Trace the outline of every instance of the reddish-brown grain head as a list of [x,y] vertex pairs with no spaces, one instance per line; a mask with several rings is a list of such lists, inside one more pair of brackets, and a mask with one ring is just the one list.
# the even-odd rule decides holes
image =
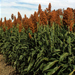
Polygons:
[[51,10],[51,3],[49,3],[48,7],[48,11],[50,14]]
[[30,33],[28,33],[29,35],[30,40],[32,37]]
[[3,29],[4,33],[6,30],[4,26]]
[[14,15],[12,13],[11,17],[12,21],[14,19]]
[[38,14],[40,14],[42,10],[41,8],[41,4],[39,4],[38,10]]
[[19,33],[20,33],[23,27],[22,26],[22,22],[19,26]]

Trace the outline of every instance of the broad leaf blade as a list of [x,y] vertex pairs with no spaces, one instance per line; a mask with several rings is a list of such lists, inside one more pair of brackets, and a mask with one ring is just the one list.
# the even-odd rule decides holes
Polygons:
[[68,53],[64,53],[60,56],[59,61],[59,62],[63,61],[65,57],[66,57],[70,54]]
[[61,66],[57,67],[56,67],[49,72],[48,71],[47,75],[51,75],[55,73],[60,67]]
[[53,66],[57,61],[58,63],[58,60],[56,60],[52,62],[49,62],[47,66],[44,67],[43,71],[47,70]]

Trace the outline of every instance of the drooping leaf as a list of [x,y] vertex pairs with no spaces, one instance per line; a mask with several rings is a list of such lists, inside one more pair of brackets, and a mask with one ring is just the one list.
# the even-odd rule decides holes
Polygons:
[[60,67],[61,66],[57,67],[56,67],[49,72],[48,71],[47,75],[51,75],[55,73]]
[[60,56],[59,61],[59,62],[63,61],[65,57],[66,58],[69,54],[70,53],[64,53]]
[[23,56],[24,55],[20,55],[19,60],[22,60]]
[[45,57],[41,59],[40,59],[38,63],[37,62],[36,67],[39,66],[40,63],[45,60],[46,61],[50,60],[46,57]]
[[47,70],[53,66],[57,61],[58,63],[58,60],[56,60],[52,62],[49,62],[47,66],[44,67],[43,71]]
[[30,62],[28,67],[27,72],[29,72],[33,65],[35,61],[33,60],[34,61]]

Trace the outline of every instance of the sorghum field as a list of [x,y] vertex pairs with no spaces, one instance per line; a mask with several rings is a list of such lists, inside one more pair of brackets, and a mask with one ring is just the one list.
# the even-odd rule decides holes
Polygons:
[[[18,12],[18,18],[15,17],[14,14],[11,14],[11,19],[7,20],[6,21],[6,17],[4,17],[4,22],[2,22],[2,18],[1,17],[0,24],[0,52],[4,55],[5,59],[5,61],[11,64],[16,71],[17,72],[21,75],[75,75],[75,9],[70,8],[68,7],[65,11],[64,9],[62,13],[62,9],[55,10],[51,11],[51,3],[50,2],[47,9],[46,7],[45,11],[42,11],[40,3],[38,7],[38,12],[35,11],[34,14],[31,14],[30,18],[27,18],[26,15],[22,19],[20,12]],[[64,16],[63,17],[61,20],[60,15]],[[12,21],[13,19],[13,23]]]

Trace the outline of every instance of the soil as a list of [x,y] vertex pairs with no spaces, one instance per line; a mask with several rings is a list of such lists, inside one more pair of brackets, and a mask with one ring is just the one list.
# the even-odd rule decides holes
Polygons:
[[16,73],[14,68],[10,65],[5,62],[5,57],[4,59],[3,54],[0,53],[0,75],[20,75]]

